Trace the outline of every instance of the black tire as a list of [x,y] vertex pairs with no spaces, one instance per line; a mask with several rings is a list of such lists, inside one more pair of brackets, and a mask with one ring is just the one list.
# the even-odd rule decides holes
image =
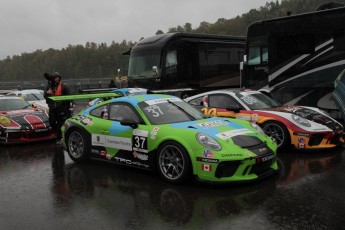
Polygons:
[[191,165],[189,156],[183,146],[173,141],[169,141],[162,144],[159,148],[157,152],[157,167],[160,174],[164,179],[171,183],[179,184],[187,180],[191,175]]
[[278,122],[274,121],[270,121],[263,123],[261,126],[266,135],[270,136],[273,140],[274,139],[277,144],[278,149],[280,150],[286,148],[290,142],[290,137],[288,131],[284,125]]
[[84,162],[88,159],[91,146],[90,147],[91,140],[87,140],[89,139],[83,131],[78,129],[75,129],[70,132],[69,133],[67,137],[67,150],[70,157],[73,161],[78,162]]

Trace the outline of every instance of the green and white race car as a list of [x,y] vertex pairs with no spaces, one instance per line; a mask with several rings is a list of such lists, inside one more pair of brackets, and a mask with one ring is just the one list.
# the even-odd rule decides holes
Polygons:
[[[276,159],[277,145],[273,140],[264,134],[260,127],[247,121],[225,118],[207,118],[201,112],[177,97],[168,95],[149,94],[119,97],[86,108],[66,121],[62,129],[64,137],[64,148],[75,162],[81,162],[90,159],[99,159],[128,166],[150,170],[157,170],[163,178],[172,183],[181,183],[187,180],[192,176],[201,181],[225,183],[223,182],[254,181],[273,174],[278,170]],[[75,96],[54,97],[54,100],[76,99]]]

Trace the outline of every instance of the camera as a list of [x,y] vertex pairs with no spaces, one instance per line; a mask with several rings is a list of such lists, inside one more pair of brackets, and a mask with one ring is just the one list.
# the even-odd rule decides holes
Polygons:
[[48,84],[50,87],[48,88],[53,88],[55,83],[54,79],[54,75],[48,73],[44,73],[44,77],[47,79],[48,83]]

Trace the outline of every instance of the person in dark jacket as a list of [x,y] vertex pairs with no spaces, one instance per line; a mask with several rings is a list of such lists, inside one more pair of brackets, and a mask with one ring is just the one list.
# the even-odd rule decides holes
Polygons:
[[61,82],[61,75],[56,72],[52,76],[46,87],[44,91],[44,96],[46,99],[47,104],[49,108],[49,122],[52,128],[56,132],[57,138],[57,144],[61,144],[62,135],[61,128],[65,121],[66,120],[71,117],[71,113],[70,108],[72,102],[68,101],[55,102],[50,99],[49,100],[49,96],[56,96],[69,95],[70,91],[68,87]]

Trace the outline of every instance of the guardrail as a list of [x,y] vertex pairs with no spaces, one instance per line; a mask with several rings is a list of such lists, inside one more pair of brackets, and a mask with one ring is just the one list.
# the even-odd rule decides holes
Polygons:
[[[111,80],[115,80],[112,78],[99,78],[93,79],[95,78],[91,79],[62,79],[63,83],[67,85],[70,89],[72,94],[73,93],[77,93],[81,90],[85,89],[104,88],[108,88],[109,84]],[[0,91],[3,90],[3,91],[8,90],[13,90],[18,89],[16,90],[29,89],[40,89],[44,90],[44,89],[47,84],[47,80],[43,79],[42,80],[36,81],[22,81],[4,82],[0,82]]]

